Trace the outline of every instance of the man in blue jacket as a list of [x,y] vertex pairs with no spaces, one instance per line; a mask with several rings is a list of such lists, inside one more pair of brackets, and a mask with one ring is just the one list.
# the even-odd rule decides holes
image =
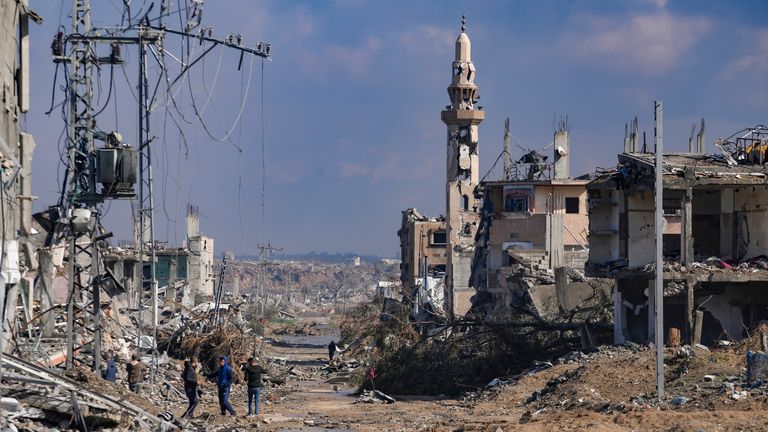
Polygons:
[[112,350],[109,350],[105,357],[106,363],[106,368],[102,372],[102,378],[108,381],[114,382],[116,381],[117,371],[116,359]]
[[227,357],[222,355],[219,359],[219,368],[217,372],[217,376],[218,398],[222,415],[226,415],[227,410],[232,416],[236,415],[234,410],[228,400],[230,391],[230,387],[232,379],[232,369],[227,363]]

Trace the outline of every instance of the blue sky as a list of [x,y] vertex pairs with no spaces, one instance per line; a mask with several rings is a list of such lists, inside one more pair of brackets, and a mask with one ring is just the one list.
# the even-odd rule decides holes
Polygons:
[[[504,118],[509,116],[512,134],[525,146],[541,149],[551,141],[554,114],[571,118],[572,174],[615,165],[622,143],[625,123],[636,114],[651,139],[653,100],[665,102],[665,144],[669,150],[685,151],[692,123],[707,119],[707,151],[715,138],[766,121],[768,102],[768,3],[761,1],[482,1],[377,1],[361,0],[305,1],[208,0],[204,6],[203,23],[214,28],[215,37],[240,32],[249,45],[261,40],[272,42],[273,61],[264,63],[267,182],[266,204],[268,241],[288,252],[329,251],[396,256],[401,209],[414,207],[433,215],[444,213],[445,130],[439,111],[446,105],[454,41],[458,35],[461,15],[466,13],[485,120],[479,131],[483,175],[501,151]],[[160,103],[153,115],[157,238],[178,243],[184,239],[183,215],[187,202],[200,206],[202,231],[216,238],[216,252],[254,253],[264,238],[261,213],[261,61],[246,58],[239,72],[237,54],[215,48],[175,92],[182,119],[169,104]],[[33,186],[38,210],[55,203],[60,165],[58,147],[63,124],[57,110],[48,117],[54,70],[49,45],[61,22],[69,30],[69,2],[32,1],[32,7],[46,19],[42,26],[32,25],[32,108],[24,120],[26,129],[37,137]],[[136,48],[125,48],[126,65],[114,69],[115,95],[97,121],[101,129],[121,131],[128,142],[135,142],[136,111],[131,90],[137,83]],[[106,222],[119,238],[130,238],[131,209],[125,201],[106,205]],[[120,0],[97,0],[94,9],[95,25],[114,25],[120,21]],[[200,125],[191,107],[190,86],[206,126],[214,137],[222,137],[237,117],[245,87],[250,91],[230,142],[214,142]],[[111,81],[108,67],[101,71],[102,105]],[[179,39],[167,38],[166,51],[178,56],[181,50]],[[182,142],[172,120],[180,122],[187,144]],[[143,3],[132,0],[134,11]],[[152,64],[153,83],[158,68]]]

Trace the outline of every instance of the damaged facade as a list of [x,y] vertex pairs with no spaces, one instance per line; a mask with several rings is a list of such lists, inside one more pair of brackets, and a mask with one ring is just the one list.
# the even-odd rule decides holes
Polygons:
[[[768,319],[768,294],[762,289],[768,281],[768,192],[766,188],[765,153],[767,133],[763,126],[739,132],[740,138],[721,140],[716,143],[722,154],[703,154],[703,135],[695,153],[670,153],[663,156],[663,176],[664,336],[672,326],[680,331],[685,341],[710,345],[719,340],[741,339],[761,321]],[[635,151],[636,147],[630,146],[627,152],[618,155],[618,168],[602,174],[588,185],[590,212],[590,254],[588,269],[590,275],[614,278],[615,342],[653,340],[655,330],[653,317],[649,315],[653,299],[655,260],[654,185],[654,154]]]
[[587,230],[588,224],[586,186],[590,176],[570,177],[570,161],[569,122],[561,119],[554,134],[552,163],[548,156],[531,149],[514,163],[509,156],[509,131],[507,122],[504,143],[504,179],[497,181],[482,182],[480,189],[484,199],[483,218],[477,245],[480,254],[474,272],[481,275],[478,294],[473,301],[474,307],[488,322],[503,323],[514,317],[516,308],[532,308],[540,317],[549,317],[584,306],[584,302],[598,297],[598,302],[609,293],[604,283],[587,280],[582,273],[588,254]]
[[[38,266],[36,253],[29,240],[35,232],[32,225],[32,202],[34,198],[31,187],[32,159],[35,143],[33,136],[24,132],[20,124],[20,115],[29,110],[29,28],[30,20],[40,23],[42,19],[29,9],[27,0],[0,3],[0,93],[2,108],[0,115],[0,201],[2,208],[2,249],[0,253],[0,316],[0,352],[7,350],[15,323],[17,307],[21,305],[25,311],[29,310],[28,306],[37,297],[33,288]],[[42,299],[48,307],[52,306],[48,299]]]
[[[447,238],[445,217],[429,218],[422,215],[414,208],[403,210],[401,227],[398,231],[401,249],[400,278],[404,291],[415,298],[420,296],[422,303],[426,302],[434,308],[442,312],[444,303],[444,280],[446,268],[446,244]],[[419,287],[426,287],[426,291],[416,292]]]

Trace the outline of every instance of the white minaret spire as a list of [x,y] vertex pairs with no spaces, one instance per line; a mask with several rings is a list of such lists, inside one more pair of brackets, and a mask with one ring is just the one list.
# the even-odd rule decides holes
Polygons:
[[474,102],[478,98],[477,93],[477,87],[474,83],[475,75],[475,67],[471,60],[471,42],[466,32],[466,18],[462,15],[462,21],[461,32],[456,41],[455,46],[455,56],[452,66],[452,80],[451,85],[448,89],[453,109],[473,109]]
[[451,83],[447,89],[451,103],[441,114],[441,118],[447,127],[447,157],[446,210],[447,234],[446,253],[447,257],[446,276],[446,310],[455,315],[463,315],[469,310],[476,283],[472,280],[476,233],[479,227],[482,203],[476,191],[479,181],[478,126],[484,118],[484,112],[475,106],[478,97],[478,88],[475,82],[475,67],[471,60],[471,43],[466,31],[466,17],[462,16],[461,32],[455,43],[455,57],[452,63],[452,76]]

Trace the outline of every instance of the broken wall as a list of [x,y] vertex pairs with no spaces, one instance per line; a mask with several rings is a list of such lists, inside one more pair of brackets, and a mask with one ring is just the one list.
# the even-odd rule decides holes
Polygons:
[[214,241],[211,237],[201,236],[190,238],[188,242],[188,246],[190,253],[187,265],[188,277],[189,285],[195,295],[200,295],[209,297],[213,296],[215,276],[213,269]]
[[644,191],[627,194],[627,232],[628,250],[627,259],[629,267],[642,267],[655,261],[655,205],[653,192]]
[[749,186],[734,189],[734,210],[736,221],[736,229],[737,235],[736,244],[739,258],[749,258],[761,255],[768,255],[768,191],[765,187]]
[[619,221],[620,205],[624,203],[620,199],[618,191],[611,189],[591,189],[589,193],[589,261],[596,263],[605,263],[618,260],[620,256],[619,239]]

